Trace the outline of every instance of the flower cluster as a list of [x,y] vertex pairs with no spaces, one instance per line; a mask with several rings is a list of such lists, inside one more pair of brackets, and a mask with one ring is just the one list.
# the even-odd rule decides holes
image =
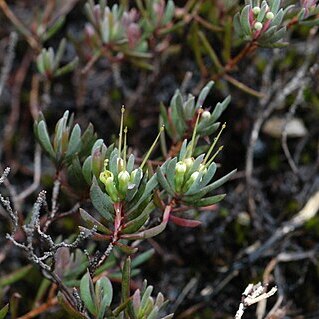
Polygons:
[[282,25],[284,17],[293,6],[289,6],[284,9],[281,6],[281,0],[273,0],[269,1],[263,0],[260,6],[258,1],[252,1],[243,8],[241,12],[236,14],[234,18],[234,25],[235,31],[239,37],[246,41],[255,41],[259,46],[268,47],[279,47],[283,45],[281,41],[284,36],[286,31],[286,27]]
[[213,150],[223,129],[225,128],[225,123],[218,135],[215,139],[207,153],[201,155],[196,158],[193,157],[194,143],[194,138],[187,146],[187,140],[184,141],[178,156],[168,160],[160,167],[158,169],[157,174],[159,182],[164,189],[174,198],[186,204],[199,207],[207,206],[211,205],[224,198],[224,195],[219,195],[211,197],[204,197],[209,193],[227,181],[236,171],[233,171],[216,182],[210,183],[215,174],[217,166],[214,162],[215,159],[222,147],[221,146],[213,156],[211,156]]

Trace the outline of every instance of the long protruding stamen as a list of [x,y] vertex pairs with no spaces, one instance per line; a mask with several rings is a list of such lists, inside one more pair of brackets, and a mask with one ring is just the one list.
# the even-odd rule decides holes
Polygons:
[[199,121],[199,119],[203,111],[201,108],[198,110],[198,114],[196,120],[195,126],[193,132],[191,141],[190,146],[186,153],[185,157],[188,158],[189,158],[193,155],[194,147],[195,149],[195,144],[197,128]]
[[[214,138],[214,141],[205,157],[203,162],[204,166],[205,164],[208,160],[211,154],[219,139],[223,131],[226,127],[226,123],[224,123],[221,128],[221,129],[216,138]],[[210,160],[209,162],[211,162]]]
[[164,124],[160,129],[160,130],[157,136],[149,150],[144,158],[143,162],[141,163],[140,167],[142,170],[149,157],[156,145],[159,139],[161,134],[164,130]]
[[121,109],[121,120],[120,125],[119,140],[119,144],[118,148],[119,152],[119,157],[121,157],[122,145],[123,128],[124,119],[124,115],[125,109],[124,104]]
[[123,162],[124,164],[123,163],[124,170],[126,170],[127,154],[127,133],[128,131],[127,127],[125,127],[124,132],[124,138],[123,153]]
[[214,160],[219,153],[221,150],[222,152],[223,146],[220,146],[219,148],[212,157],[207,163],[206,166],[208,167]]

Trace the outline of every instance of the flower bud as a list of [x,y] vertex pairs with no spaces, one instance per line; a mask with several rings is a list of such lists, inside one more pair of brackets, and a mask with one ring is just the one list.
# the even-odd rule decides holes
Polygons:
[[[184,174],[186,172],[187,168],[187,164],[184,162],[189,159],[185,159],[182,163],[182,161],[178,162],[177,163],[175,168],[176,174]],[[191,160],[190,158],[189,160]]]
[[123,159],[119,157],[118,159],[117,157],[117,162],[118,172],[119,172],[123,171],[124,167],[124,163]]
[[118,193],[114,184],[114,177],[113,173],[107,170],[104,170],[100,175],[100,180],[105,186],[106,191],[111,198],[113,202],[118,202]]
[[125,195],[127,191],[130,180],[130,174],[125,170],[126,171],[121,171],[118,175],[119,188],[119,192],[123,195]]
[[258,15],[259,14],[261,10],[260,7],[256,6],[252,9],[252,13],[253,11],[254,15]]
[[203,113],[202,111],[201,118],[203,120],[207,120],[211,117],[211,113],[208,111],[204,111]]
[[199,173],[200,172],[196,171],[192,173],[188,180],[183,188],[186,192],[188,190],[195,181],[197,178],[199,174]]
[[187,158],[183,160],[183,162],[186,166],[186,170],[190,169],[192,166],[194,162],[194,159],[192,158]]
[[263,28],[263,24],[261,22],[257,22],[254,24],[254,28],[258,31],[259,31]]
[[181,161],[177,163],[175,169],[175,179],[174,179],[176,191],[179,192],[180,192],[184,181],[184,176],[187,169],[187,167],[185,163]]
[[266,17],[268,20],[272,20],[274,18],[274,14],[272,12],[268,12],[266,15]]

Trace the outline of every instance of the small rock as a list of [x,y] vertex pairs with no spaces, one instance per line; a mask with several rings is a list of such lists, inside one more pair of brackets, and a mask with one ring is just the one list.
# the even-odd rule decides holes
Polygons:
[[308,132],[302,120],[298,118],[293,118],[286,123],[286,119],[284,118],[276,117],[272,117],[266,121],[262,129],[262,131],[266,134],[276,138],[280,138],[282,135],[285,126],[286,124],[286,128],[287,136],[288,138],[301,137],[305,136]]

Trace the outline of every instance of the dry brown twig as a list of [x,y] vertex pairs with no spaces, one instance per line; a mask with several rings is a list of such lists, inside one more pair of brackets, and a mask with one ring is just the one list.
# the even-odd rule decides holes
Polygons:
[[0,95],[1,97],[6,82],[10,71],[11,71],[12,65],[15,55],[15,49],[17,42],[18,37],[16,32],[11,32],[10,34],[8,48],[4,58],[4,62],[2,68],[1,67],[0,86]]
[[281,240],[282,238],[298,228],[302,227],[307,221],[314,217],[319,210],[319,190],[312,195],[305,205],[292,219],[288,221],[283,223],[266,242],[250,254],[248,258],[251,263],[255,261],[266,251],[270,248],[277,242]]
[[278,79],[274,83],[270,81],[270,77],[274,61],[276,57],[273,58],[268,65],[263,78],[264,87],[263,91],[267,93],[264,98],[260,100],[260,111],[253,125],[252,131],[251,131],[249,143],[246,154],[246,165],[245,165],[247,189],[248,193],[248,203],[249,209],[252,215],[255,215],[255,204],[252,185],[253,181],[254,159],[254,151],[260,132],[262,126],[266,119],[271,115],[274,110],[284,104],[287,97],[294,92],[305,86],[308,80],[308,73],[313,56],[318,50],[319,45],[316,41],[312,41],[312,37],[308,39],[304,62],[293,76],[285,82],[283,82]]

